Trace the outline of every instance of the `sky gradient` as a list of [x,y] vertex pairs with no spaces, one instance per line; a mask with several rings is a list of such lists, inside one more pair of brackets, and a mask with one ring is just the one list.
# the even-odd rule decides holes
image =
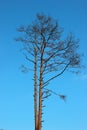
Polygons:
[[[33,103],[33,82],[32,77],[33,75],[31,71],[25,74],[21,73],[20,65],[27,64],[21,51],[22,47],[20,43],[16,43],[14,39],[19,35],[16,29],[21,25],[27,25],[31,23],[35,18],[36,13],[42,12],[51,16],[54,18],[58,19],[59,25],[64,28],[64,35],[66,35],[70,32],[74,32],[74,33],[80,40],[80,52],[85,54],[84,55],[82,62],[84,64],[87,66],[87,29],[87,0],[0,0],[0,129],[2,128],[5,130],[34,130]],[[67,102],[65,103],[57,97],[55,95],[51,97],[45,101],[46,107],[44,111],[44,118],[45,122],[43,128],[43,130],[80,130],[87,130],[87,69],[84,69],[80,75],[77,75],[67,72],[62,75],[50,83],[50,88],[59,93],[67,95]]]

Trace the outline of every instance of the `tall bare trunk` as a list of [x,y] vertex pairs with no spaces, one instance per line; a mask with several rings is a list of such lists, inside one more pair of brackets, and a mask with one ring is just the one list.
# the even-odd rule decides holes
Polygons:
[[35,130],[37,130],[37,111],[38,101],[37,97],[38,99],[38,95],[37,92],[38,94],[37,81],[37,53],[35,48],[35,54],[34,52],[35,56],[34,69],[34,111],[35,125]]
[[42,124],[42,86],[43,82],[42,75],[42,67],[41,65],[40,72],[40,82],[39,95],[39,130],[41,130]]

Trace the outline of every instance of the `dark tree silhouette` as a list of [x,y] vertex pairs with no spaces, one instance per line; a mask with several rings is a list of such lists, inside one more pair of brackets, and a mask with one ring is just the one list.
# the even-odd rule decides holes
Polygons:
[[34,110],[35,126],[35,130],[41,130],[42,126],[42,122],[43,122],[42,118],[43,110],[42,112],[44,105],[43,106],[43,101],[51,95],[52,93],[59,96],[61,99],[65,100],[66,97],[63,95],[58,94],[54,92],[54,91],[47,88],[47,86],[49,83],[51,81],[61,75],[67,70],[71,69],[73,71],[77,70],[77,68],[80,68],[80,55],[77,51],[77,50],[79,46],[79,40],[75,38],[73,34],[71,33],[64,39],[63,37],[62,39],[63,30],[64,29],[60,28],[58,23],[57,20],[56,20],[49,16],[42,14],[37,14],[36,17],[35,21],[30,25],[26,26],[22,26],[18,28],[18,32],[20,32],[24,34],[22,36],[17,38],[16,41],[19,41],[23,43],[23,44],[25,55],[26,60],[32,63],[33,63],[34,81]]

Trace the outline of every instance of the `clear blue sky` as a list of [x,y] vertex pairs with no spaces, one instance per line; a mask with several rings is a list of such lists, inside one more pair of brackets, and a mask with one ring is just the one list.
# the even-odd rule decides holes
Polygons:
[[[60,26],[64,27],[65,33],[66,35],[69,31],[73,31],[80,40],[80,52],[84,53],[83,62],[86,66],[87,64],[87,9],[87,0],[0,0],[0,128],[3,128],[5,130],[34,130],[33,105],[33,90],[32,71],[26,74],[22,74],[20,68],[21,64],[26,64],[22,52],[20,52],[21,46],[17,43],[15,43],[14,39],[18,34],[15,29],[21,25],[25,25],[33,21],[37,12],[43,12],[52,16],[53,17],[58,19]],[[66,73],[60,77],[51,82],[50,87],[54,89],[54,91],[67,95],[67,102],[65,103],[56,96],[51,97],[45,102],[47,106],[45,110],[44,117],[45,122],[43,128],[43,130],[80,130],[87,130],[87,69],[77,76],[70,73]]]

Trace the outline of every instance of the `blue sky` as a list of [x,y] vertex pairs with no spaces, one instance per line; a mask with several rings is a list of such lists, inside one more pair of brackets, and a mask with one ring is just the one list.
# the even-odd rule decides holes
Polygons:
[[[76,36],[80,39],[80,52],[84,53],[83,64],[87,65],[87,35],[87,1],[85,0],[0,0],[0,128],[3,128],[5,130],[34,130],[33,115],[33,90],[32,71],[26,74],[22,74],[20,68],[21,64],[27,64],[20,49],[21,49],[21,44],[14,42],[14,38],[18,36],[16,29],[21,25],[27,25],[33,21],[37,12],[43,12],[50,15],[54,18],[58,19],[60,26],[64,27],[64,34],[66,35],[70,31],[74,32]],[[80,130],[87,130],[87,69],[85,69],[79,76],[67,72],[50,83],[50,88],[59,93],[63,93],[63,94],[67,95],[67,102],[65,103],[57,97],[55,95],[51,97],[45,102],[47,107],[44,111],[44,118],[45,122],[43,128],[43,130]]]

